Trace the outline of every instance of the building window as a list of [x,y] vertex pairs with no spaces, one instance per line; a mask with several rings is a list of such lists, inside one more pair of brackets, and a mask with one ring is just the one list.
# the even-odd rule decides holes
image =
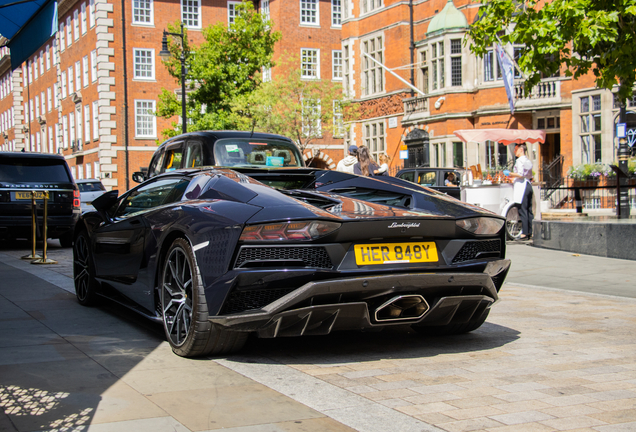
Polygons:
[[133,0],[133,24],[142,24],[149,25],[153,24],[153,0]]
[[69,144],[69,132],[67,116],[63,116],[65,117],[62,117],[63,141],[63,146],[65,149],[68,148]]
[[94,162],[94,170],[95,178],[100,178],[100,167],[99,162]]
[[83,87],[87,87],[89,84],[89,71],[88,56],[84,56],[82,60],[82,72],[83,76],[82,81]]
[[331,3],[332,18],[331,22],[332,26],[336,27],[340,27],[341,26],[342,14],[342,0],[332,0]]
[[50,46],[48,45],[47,44],[45,49],[46,63],[46,69],[47,71],[50,70],[51,64],[50,50]]
[[420,65],[419,70],[420,68],[419,80],[420,84],[419,86],[420,90],[424,93],[428,93],[429,89],[429,66],[427,61],[428,55],[426,50],[420,52]]
[[87,29],[86,10],[86,3],[82,3],[81,6],[81,11],[80,15],[81,19],[81,32],[83,36],[87,33]]
[[134,49],[134,78],[139,79],[154,79],[154,49]]
[[91,64],[91,82],[95,82],[97,79],[97,59],[96,50],[92,50],[94,51],[91,51],[91,58],[90,56]]
[[63,51],[64,51],[66,47],[65,38],[65,25],[62,21],[59,26],[59,35],[58,35],[60,42],[60,50]]
[[[514,64],[518,64],[520,58],[523,51],[523,47],[514,47]],[[518,69],[513,64],[514,78],[516,79],[520,79],[523,77],[522,76]]]
[[464,147],[463,142],[453,142],[453,166],[456,167],[463,167],[464,165]]
[[40,51],[39,60],[39,74],[42,75],[44,74],[44,51],[42,50]]
[[461,44],[461,39],[454,39],[450,41],[451,47],[450,53],[451,55],[451,86],[462,86],[462,67]]
[[341,139],[344,135],[345,130],[344,126],[342,105],[341,101],[334,100],[333,103],[333,136]]
[[47,90],[47,112],[49,112],[51,111],[53,107],[52,100],[52,91],[51,87],[48,87]]
[[55,43],[53,43],[52,48],[52,61],[53,65],[57,65],[58,63],[57,48]]
[[82,114],[82,106],[80,105],[76,105],[75,118],[76,116],[76,123],[77,145],[77,149],[80,150],[83,148],[83,143],[82,136],[84,131],[82,125],[83,121]]
[[342,61],[342,51],[338,50],[332,50],[332,80],[343,80]]
[[362,14],[367,14],[365,13],[371,12],[381,7],[381,0],[361,0],[361,8]]
[[270,0],[262,0],[261,3],[261,13],[265,19],[269,20],[270,18]]
[[376,60],[376,61],[383,64],[383,44],[382,37],[376,37],[362,43],[362,50],[366,55],[363,55],[362,61],[363,69],[363,87],[364,95],[372,95],[383,91],[383,70],[377,63],[371,60],[367,55]]
[[375,161],[379,163],[379,155],[386,152],[386,148],[384,130],[384,122],[373,123],[365,124],[363,130],[363,135],[364,145],[367,146]]
[[82,85],[81,64],[78,60],[75,64],[75,91],[77,92],[81,90]]
[[58,108],[59,107],[60,97],[59,91],[60,91],[58,83],[54,83],[53,86],[53,96],[54,108]]
[[307,79],[320,79],[319,50],[317,49],[307,49],[301,48],[301,77]]
[[93,131],[93,139],[96,140],[99,138],[99,116],[98,105],[98,101],[94,101],[92,104],[92,109]]
[[64,71],[62,72],[61,73],[61,96],[62,98],[66,98],[67,94],[67,83],[66,72]]
[[90,110],[90,106],[85,104],[84,109],[84,139],[87,143],[88,142],[90,141],[91,131],[90,123],[91,119]]
[[66,20],[66,31],[67,43],[67,47],[71,47],[73,37],[72,32],[73,31],[72,24],[72,19],[70,15],[69,15]]
[[75,141],[75,113],[73,112],[71,113],[70,113],[68,117],[69,119],[69,134],[70,144],[71,148],[75,149],[76,144]]
[[346,96],[350,95],[349,94],[350,86],[350,71],[349,50],[349,46],[345,44],[343,54],[344,58],[343,71],[343,89]]
[[181,0],[182,21],[184,25],[190,28],[200,28],[201,26],[200,12],[201,8],[200,0]]
[[318,0],[300,0],[300,7],[301,11],[300,24],[319,25],[319,12],[318,8],[319,4]]
[[95,12],[95,0],[89,0],[89,24],[90,28],[94,27],[96,23]]
[[92,177],[92,166],[90,163],[86,163],[88,164],[85,164],[85,168],[86,176],[87,179],[91,179]]
[[43,116],[45,115],[46,111],[46,104],[45,95],[44,91],[42,91],[40,96],[41,106],[41,112]]
[[69,67],[67,71],[68,75],[68,84],[69,88],[68,90],[69,96],[75,91],[74,87],[73,78],[73,66]]
[[432,90],[442,89],[445,85],[445,78],[444,80],[445,72],[444,49],[444,44],[443,41],[431,44],[431,53],[432,75]]
[[79,25],[80,25],[79,15],[79,11],[75,10],[73,14],[73,30],[74,40],[76,41],[79,39],[80,35],[80,29]]
[[262,78],[263,82],[270,82],[272,79],[272,74],[271,76],[272,71],[270,67],[265,68],[265,66],[262,71],[263,76]]
[[155,101],[149,100],[137,100],[135,103],[135,125],[136,137],[156,137],[156,118],[154,114],[155,110]]
[[228,25],[234,24],[237,13],[236,6],[240,4],[240,2],[236,1],[228,1],[227,3],[228,17]]
[[581,129],[580,133],[581,141],[581,158],[583,163],[596,163],[602,161],[602,146],[601,133],[602,129],[601,104],[601,96],[597,95],[580,97],[580,113]]
[[302,135],[309,138],[322,136],[321,119],[321,107],[320,100],[310,99],[302,99]]

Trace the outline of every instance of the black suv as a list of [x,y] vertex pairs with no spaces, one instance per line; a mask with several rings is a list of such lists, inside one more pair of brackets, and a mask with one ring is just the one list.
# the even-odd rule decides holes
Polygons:
[[253,168],[305,167],[302,155],[294,143],[288,138],[279,135],[264,133],[254,133],[239,131],[201,131],[179,135],[165,142],[155,151],[147,173],[137,172],[133,174],[133,180],[139,183],[161,173],[178,169],[211,166]]
[[79,190],[72,178],[70,170],[64,158],[58,155],[34,153],[14,152],[0,152],[0,239],[31,238],[31,191],[36,191],[36,203],[38,218],[38,224],[41,228],[43,213],[43,192],[49,190],[47,232],[49,238],[59,238],[63,247],[71,246],[73,228],[78,219],[81,212]]
[[[396,177],[416,183],[447,194],[457,199],[461,199],[460,184],[463,169],[451,168],[415,167],[412,168],[404,168],[397,173]],[[452,172],[453,176],[449,176]]]

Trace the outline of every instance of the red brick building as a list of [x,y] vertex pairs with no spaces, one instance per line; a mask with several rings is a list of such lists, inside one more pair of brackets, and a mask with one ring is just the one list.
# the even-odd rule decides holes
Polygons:
[[[511,113],[494,49],[481,59],[473,55],[464,40],[469,24],[475,20],[479,5],[468,0],[437,0],[412,3],[412,16],[408,2],[389,0],[362,0],[347,2],[345,6],[342,33],[345,90],[366,108],[364,117],[353,123],[339,159],[343,157],[346,144],[367,144],[375,155],[386,152],[392,157],[392,167],[402,166],[398,151],[408,149],[411,158],[408,163],[436,166],[468,166],[480,163],[483,169],[495,169],[510,162],[513,157],[512,150],[494,142],[464,144],[453,134],[454,130],[480,128],[543,129],[547,134],[546,143],[528,145],[537,175],[543,165],[563,156],[564,168],[586,162],[612,162],[615,157],[614,123],[618,108],[611,91],[598,90],[590,76],[575,81],[565,76],[545,77],[529,96],[521,97],[521,76],[515,71],[515,112]],[[367,54],[407,81],[412,81],[421,93],[415,93],[406,85],[362,53]],[[628,128],[636,128],[636,112],[628,114]],[[508,45],[509,56],[514,57],[516,48]],[[629,103],[630,112],[636,108],[636,100]]]
[[[182,0],[178,1],[146,0],[60,0],[58,4],[59,29],[56,35],[51,38],[19,68],[11,70],[8,49],[0,50],[0,149],[14,151],[23,150],[64,154],[76,179],[98,177],[109,188],[123,190],[131,186],[132,173],[148,165],[151,155],[162,140],[161,131],[180,119],[161,119],[153,115],[161,87],[178,91],[180,86],[166,71],[158,55],[161,49],[162,31],[180,18],[186,25],[189,37],[194,44],[202,43],[202,29],[218,22],[229,23],[233,19],[237,2],[221,0]],[[276,57],[285,51],[296,52],[307,61],[301,66],[308,71],[308,79],[320,78],[342,81],[340,41],[341,1],[298,0],[284,3],[280,0],[261,0],[257,7],[273,20],[275,29],[281,31],[282,39],[276,47]],[[343,140],[326,135],[315,143],[313,149],[323,149],[316,161],[327,167],[335,166],[329,155],[329,149],[339,155]]]

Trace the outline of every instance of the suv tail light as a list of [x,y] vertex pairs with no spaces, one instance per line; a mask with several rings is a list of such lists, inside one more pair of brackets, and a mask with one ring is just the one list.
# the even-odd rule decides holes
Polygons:
[[80,192],[78,189],[74,189],[76,190],[73,190],[73,207],[75,208],[79,208],[81,207],[80,198]]

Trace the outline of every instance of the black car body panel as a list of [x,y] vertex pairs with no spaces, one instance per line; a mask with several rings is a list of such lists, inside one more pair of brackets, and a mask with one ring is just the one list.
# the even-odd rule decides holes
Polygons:
[[[0,237],[21,238],[27,238],[31,236],[31,230],[32,224],[30,191],[40,192],[49,191],[48,207],[47,232],[49,238],[57,238],[70,234],[78,219],[81,212],[79,205],[79,190],[72,177],[67,164],[62,156],[49,154],[14,152],[0,152]],[[39,226],[42,222],[44,199],[38,198],[36,204]]]
[[[160,174],[124,194],[107,213],[91,212],[83,214],[75,232],[87,230],[101,294],[115,299],[152,318],[161,319],[158,280],[167,250],[177,237],[186,238],[194,253],[204,288],[209,320],[217,325],[243,332],[256,332],[262,337],[271,337],[328,333],[334,330],[370,328],[401,323],[435,325],[469,321],[483,315],[496,300],[510,263],[505,257],[505,228],[487,235],[474,234],[458,227],[457,220],[477,218],[504,219],[481,208],[465,204],[438,192],[398,179],[371,178],[307,168],[259,169],[244,167],[233,170],[208,168],[186,169]],[[341,225],[335,230],[311,241],[240,241],[245,227],[275,223],[289,224],[296,221],[321,221]],[[425,315],[403,321],[379,319],[378,314],[388,299],[401,295],[422,296],[431,307]],[[408,254],[409,259],[384,259],[384,244],[390,244],[393,251]],[[276,189],[267,185],[294,185],[292,189]],[[426,255],[426,262],[412,262],[417,250],[420,260]],[[381,256],[383,264],[372,264],[376,260]]]

